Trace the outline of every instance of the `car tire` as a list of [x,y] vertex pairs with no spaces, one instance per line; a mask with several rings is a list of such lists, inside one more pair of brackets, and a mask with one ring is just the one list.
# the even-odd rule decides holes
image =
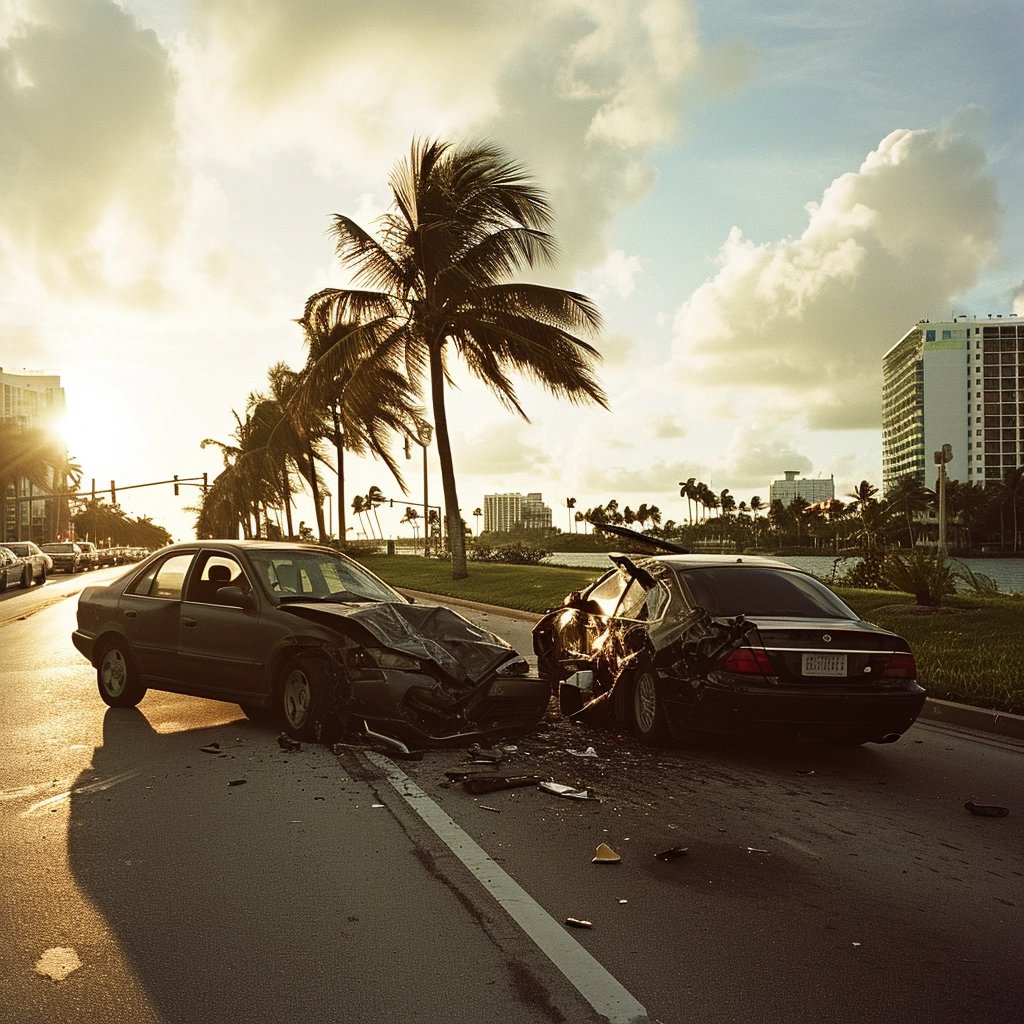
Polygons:
[[44,564],[41,568],[39,576],[37,582],[40,586],[45,583],[47,579],[47,569]]
[[658,678],[650,662],[643,661],[630,673],[621,677],[616,684],[615,704],[616,718],[645,744],[656,745],[665,741],[669,734],[667,716]]
[[146,694],[146,688],[139,683],[136,669],[128,649],[121,642],[113,642],[103,649],[97,664],[97,686],[102,699],[109,707],[120,708],[135,707]]
[[22,589],[27,589],[32,585],[33,579],[32,566],[26,563],[22,572],[21,585]]
[[326,723],[326,713],[331,694],[330,668],[324,658],[308,654],[293,656],[284,666],[278,681],[276,702],[281,728],[294,739],[318,742],[324,738]]

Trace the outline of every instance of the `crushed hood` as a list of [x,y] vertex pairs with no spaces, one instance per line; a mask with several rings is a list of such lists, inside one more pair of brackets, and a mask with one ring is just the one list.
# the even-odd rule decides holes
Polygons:
[[328,626],[333,619],[358,624],[384,647],[436,664],[452,678],[477,681],[518,653],[507,642],[444,606],[394,603],[355,604],[288,602],[281,605],[282,609]]

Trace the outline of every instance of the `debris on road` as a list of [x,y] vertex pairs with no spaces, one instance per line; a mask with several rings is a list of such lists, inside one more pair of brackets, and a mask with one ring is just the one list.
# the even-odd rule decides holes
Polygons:
[[593,927],[592,921],[570,917],[566,919],[566,924],[575,928],[590,929]]
[[287,735],[287,733],[282,732],[277,738],[277,742],[280,748],[284,750],[293,752],[301,750],[301,742]]
[[222,751],[219,742],[212,742],[199,748],[200,751],[215,754],[220,754]]
[[572,799],[599,802],[601,800],[588,789],[582,789],[575,787],[550,781],[542,781],[538,784],[540,789],[553,794],[557,796]]
[[688,847],[676,846],[659,852],[654,855],[656,859],[667,862],[673,861],[687,854],[688,852]]
[[591,863],[617,863],[621,862],[621,856],[616,853],[606,844],[602,842],[597,847]]
[[236,779],[228,781],[228,786],[231,787],[243,785],[247,783],[247,779]]
[[970,813],[977,816],[994,817],[1006,817],[1009,813],[1009,808],[1003,806],[995,805],[979,804],[972,801],[968,801],[963,805]]
[[756,853],[767,854],[770,852],[766,849],[749,847],[749,845],[746,849],[748,853]]
[[598,758],[598,754],[593,746],[588,746],[585,750],[581,751],[573,749],[567,749],[567,753],[576,757],[585,758]]
[[479,776],[464,779],[462,783],[464,789],[473,794],[487,793],[505,789],[536,785],[540,780],[539,776],[528,775],[511,777],[503,776]]
[[507,753],[503,750],[498,748],[481,748],[479,744],[475,743],[469,749],[469,759],[475,763],[487,763],[500,764],[504,759]]

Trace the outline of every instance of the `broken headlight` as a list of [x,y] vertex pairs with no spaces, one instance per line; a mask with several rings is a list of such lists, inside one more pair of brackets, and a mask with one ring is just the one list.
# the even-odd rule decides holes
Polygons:
[[522,657],[518,657],[504,663],[496,669],[496,675],[501,677],[522,676],[529,676],[529,666],[526,660]]
[[345,656],[345,663],[348,668],[355,670],[383,669],[417,671],[421,670],[421,663],[416,657],[381,648],[365,647],[349,649]]

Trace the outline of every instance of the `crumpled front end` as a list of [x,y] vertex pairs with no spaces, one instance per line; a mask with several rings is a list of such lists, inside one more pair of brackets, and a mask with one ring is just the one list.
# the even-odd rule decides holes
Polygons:
[[338,642],[324,648],[333,669],[334,688],[325,717],[326,734],[369,734],[411,748],[462,745],[469,741],[486,741],[527,732],[542,720],[549,704],[548,684],[530,674],[528,664],[509,644],[449,609],[419,604],[375,604],[356,607],[339,614],[337,606],[291,605],[290,610],[338,630]]

